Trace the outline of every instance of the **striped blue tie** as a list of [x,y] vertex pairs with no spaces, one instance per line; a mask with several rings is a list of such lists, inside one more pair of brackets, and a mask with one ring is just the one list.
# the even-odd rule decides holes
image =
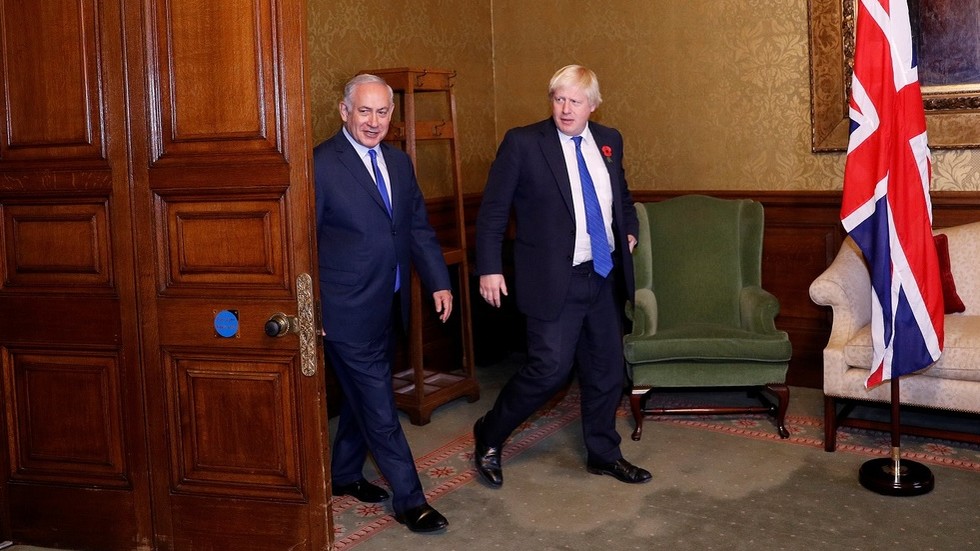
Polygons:
[[[389,215],[392,216],[392,208],[385,181],[383,175],[377,162],[377,151],[373,149],[369,149],[369,154],[376,183]],[[398,291],[400,287],[400,267],[396,266],[395,286],[393,290]]]
[[374,149],[370,149],[368,152],[371,159],[371,162],[375,178],[378,188],[389,215],[391,215],[392,211],[390,200],[384,178],[377,162],[377,153]]
[[604,224],[601,210],[595,189],[581,150],[582,136],[578,136],[571,138],[575,141],[577,159],[583,194],[587,230],[590,237],[594,271],[602,277],[606,277],[613,267],[613,263]]

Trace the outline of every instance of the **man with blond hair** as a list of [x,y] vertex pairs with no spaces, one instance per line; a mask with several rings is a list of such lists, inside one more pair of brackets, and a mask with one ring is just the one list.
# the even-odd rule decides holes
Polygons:
[[496,308],[510,292],[502,272],[502,243],[513,209],[516,225],[514,248],[516,306],[527,318],[527,361],[502,389],[492,409],[474,424],[476,466],[483,479],[494,488],[502,485],[501,450],[510,434],[566,384],[574,369],[581,389],[581,411],[588,473],[610,475],[625,483],[649,482],[651,473],[624,460],[615,424],[616,412],[622,397],[625,368],[622,348],[624,299],[634,293],[632,250],[636,243],[638,224],[623,167],[623,139],[617,130],[588,121],[601,102],[597,77],[590,69],[570,64],[555,73],[548,87],[552,116],[544,121],[507,131],[491,167],[476,225],[476,260],[481,297]]

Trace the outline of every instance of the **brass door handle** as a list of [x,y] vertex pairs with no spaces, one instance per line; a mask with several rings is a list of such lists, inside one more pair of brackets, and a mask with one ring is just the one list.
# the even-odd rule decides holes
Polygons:
[[280,312],[277,312],[271,316],[269,320],[265,323],[264,330],[266,335],[270,337],[282,337],[289,333],[299,333],[299,326],[297,318],[293,316],[289,316]]
[[301,371],[303,375],[313,377],[316,373],[316,348],[317,338],[315,326],[315,316],[313,296],[313,284],[311,276],[304,272],[297,277],[297,316],[292,316],[279,312],[273,313],[264,326],[264,332],[268,337],[280,338],[290,333],[299,335]]

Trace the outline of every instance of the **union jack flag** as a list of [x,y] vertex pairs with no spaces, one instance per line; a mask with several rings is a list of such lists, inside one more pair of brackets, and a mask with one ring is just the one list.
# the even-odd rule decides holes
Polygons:
[[871,373],[866,382],[866,388],[929,367],[941,356],[944,340],[944,309],[937,254],[932,236],[932,212],[930,196],[931,160],[926,133],[926,126],[907,0],[859,0],[858,5],[853,78],[849,105],[850,133],[845,169],[841,219],[844,227],[862,251],[868,263],[872,286],[872,325],[873,357]]

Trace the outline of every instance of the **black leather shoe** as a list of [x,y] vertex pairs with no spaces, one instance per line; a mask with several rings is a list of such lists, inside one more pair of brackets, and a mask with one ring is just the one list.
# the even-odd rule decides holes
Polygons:
[[449,524],[447,519],[427,503],[421,505],[407,510],[401,513],[396,513],[395,518],[398,522],[406,525],[408,529],[414,532],[432,532],[446,528]]
[[378,503],[387,500],[389,496],[388,492],[382,488],[369,482],[363,478],[353,483],[333,487],[332,492],[334,496],[343,496],[350,495],[362,502],[371,503]]
[[649,482],[652,477],[651,473],[644,469],[633,465],[623,458],[621,458],[615,462],[606,464],[588,463],[587,468],[588,472],[599,475],[609,475],[614,477],[623,482],[632,484]]
[[474,460],[478,471],[484,480],[493,487],[500,487],[503,482],[501,463],[501,453],[500,448],[488,446],[482,437],[482,425],[483,419],[481,418],[474,423],[473,431],[475,442],[475,453]]

